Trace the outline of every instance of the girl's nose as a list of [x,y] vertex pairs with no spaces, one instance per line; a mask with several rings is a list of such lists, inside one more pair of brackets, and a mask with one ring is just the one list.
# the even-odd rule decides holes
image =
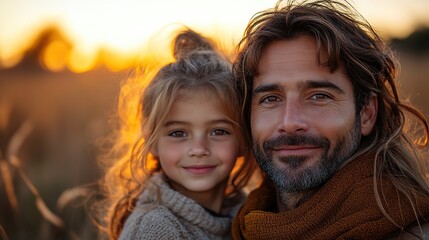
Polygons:
[[189,150],[189,155],[192,157],[205,157],[210,155],[210,150],[208,146],[208,143],[206,139],[201,137],[199,137],[194,139],[193,138],[192,144]]

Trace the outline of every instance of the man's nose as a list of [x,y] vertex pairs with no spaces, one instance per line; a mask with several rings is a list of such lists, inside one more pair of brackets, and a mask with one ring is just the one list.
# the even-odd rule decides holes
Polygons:
[[291,134],[303,133],[307,131],[309,127],[308,122],[305,117],[305,110],[299,100],[290,100],[286,101],[282,112],[281,119],[279,124],[278,131],[282,133]]
[[189,156],[194,157],[202,157],[209,156],[210,154],[210,150],[208,145],[208,141],[205,137],[199,136],[192,138],[192,140],[191,145],[188,152]]

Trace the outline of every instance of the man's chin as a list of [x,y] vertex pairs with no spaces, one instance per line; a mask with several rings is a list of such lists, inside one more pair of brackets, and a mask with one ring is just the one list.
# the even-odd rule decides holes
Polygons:
[[320,162],[320,158],[315,156],[289,156],[285,157],[280,157],[275,159],[274,161],[278,168],[285,170],[289,172],[293,171],[294,172],[302,172],[315,166]]
[[288,166],[283,165],[282,167],[277,166],[277,171],[271,171],[268,175],[273,181],[279,190],[286,192],[299,192],[311,190],[318,187],[326,182],[327,179],[329,179],[329,174],[321,169],[314,166],[312,167],[302,165],[302,166],[296,168],[292,168]]

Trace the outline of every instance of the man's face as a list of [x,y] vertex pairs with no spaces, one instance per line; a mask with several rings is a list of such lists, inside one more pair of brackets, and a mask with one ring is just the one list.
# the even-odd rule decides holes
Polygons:
[[[340,68],[332,74],[327,67],[318,64],[316,42],[311,36],[301,36],[295,39],[273,42],[267,47],[260,61],[259,70],[259,75],[255,77],[253,86],[251,112],[251,127],[254,145],[254,154],[260,166],[274,182],[279,190],[283,192],[298,192],[308,190],[319,186],[327,181],[335,172],[356,150],[359,144],[362,131],[360,114],[356,114],[353,89],[350,81]],[[321,55],[321,63],[326,62],[326,55],[322,50]]]

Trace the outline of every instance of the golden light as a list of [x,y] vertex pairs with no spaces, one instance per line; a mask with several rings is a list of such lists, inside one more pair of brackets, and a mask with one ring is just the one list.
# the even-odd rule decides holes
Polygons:
[[0,68],[9,68],[14,66],[19,63],[22,59],[23,55],[21,54],[16,53],[9,56],[1,56],[0,54]]
[[[21,49],[21,51],[4,50],[0,51],[0,63],[2,67],[9,67],[19,63],[16,52],[22,52],[22,44],[18,45],[13,39],[25,39],[30,42],[31,37],[25,36],[23,29],[33,29],[27,34],[45,23],[56,23],[69,39],[73,46],[71,50],[60,42],[48,42],[39,56],[40,61],[46,69],[56,72],[68,69],[73,72],[80,73],[88,71],[101,64],[113,71],[118,71],[126,69],[135,57],[146,53],[141,51],[148,39],[167,28],[177,28],[186,25],[204,34],[213,34],[223,28],[223,33],[215,35],[225,37],[243,33],[234,28],[238,25],[242,26],[258,10],[273,6],[276,0],[265,1],[249,0],[214,2],[187,0],[175,1],[168,0],[164,1],[132,0],[116,1],[90,0],[92,1],[76,0],[72,1],[60,0],[47,4],[45,0],[39,1],[30,1],[24,5],[11,1],[5,7],[0,1],[0,18],[8,21],[0,21],[0,50],[5,44],[9,45],[7,49]],[[7,25],[2,27],[1,23],[12,23],[16,26]],[[230,40],[228,44],[233,44]]]
[[[64,43],[56,41],[47,43],[39,57],[42,64],[46,69],[56,72],[66,69],[79,73],[89,71],[95,67],[103,65],[112,71],[118,71],[126,69],[132,62],[134,58],[146,53],[142,49],[148,42],[150,38],[169,28],[178,28],[185,25],[205,35],[214,36],[229,52],[238,42],[249,19],[257,12],[274,6],[277,0],[262,1],[258,0],[242,0],[232,1],[220,0],[215,3],[206,1],[184,0],[179,1],[171,0],[160,1],[140,0],[114,0],[110,1],[96,0],[87,1],[83,0],[60,0],[52,2],[47,0],[29,1],[24,6],[13,0],[4,5],[0,0],[0,68],[7,68],[13,66],[19,62],[25,49],[33,39],[28,33],[36,29],[40,29],[41,23],[53,23],[66,33],[72,45],[70,50]],[[429,7],[429,3],[410,4],[397,0],[382,0],[378,1],[364,0],[357,0],[351,3],[374,25],[381,35],[388,36],[405,36],[411,32],[417,23],[417,19],[423,19],[422,14],[425,8]],[[160,40],[150,48],[166,51]]]
[[51,42],[43,49],[41,57],[41,61],[43,66],[44,66],[51,71],[56,72],[58,72],[64,70],[66,66],[68,58],[69,58],[70,48],[67,44],[62,41],[55,40]]
[[103,63],[110,71],[115,72],[123,70],[129,68],[133,62],[133,58],[132,54],[128,53],[129,54],[122,54],[109,51],[102,51],[99,56],[100,60],[99,61]]
[[96,59],[94,55],[89,54],[73,49],[69,57],[67,64],[68,69],[73,72],[76,73],[81,73],[89,71],[96,67]]
[[389,37],[394,36],[400,38],[408,36],[414,29],[417,23],[417,17],[410,14],[414,11],[410,10],[412,5],[404,1],[396,0],[389,0],[392,2],[388,2],[385,0],[378,1],[366,0],[360,0],[357,9],[372,25],[376,29],[377,33],[384,37]]

